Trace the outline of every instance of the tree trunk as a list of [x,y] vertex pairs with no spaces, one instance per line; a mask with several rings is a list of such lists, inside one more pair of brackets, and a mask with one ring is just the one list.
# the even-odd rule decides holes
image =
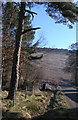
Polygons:
[[76,62],[75,75],[75,84],[78,88],[78,51],[76,51]]
[[22,41],[23,34],[22,36],[22,34],[23,30],[22,32],[24,25],[23,27],[24,22],[24,18],[25,10],[26,3],[25,2],[21,2],[20,13],[19,15],[18,28],[16,36],[16,42],[15,49],[13,57],[13,61],[12,70],[11,79],[9,93],[7,98],[13,100],[15,95],[15,93],[18,87],[19,73],[19,66],[20,56]]

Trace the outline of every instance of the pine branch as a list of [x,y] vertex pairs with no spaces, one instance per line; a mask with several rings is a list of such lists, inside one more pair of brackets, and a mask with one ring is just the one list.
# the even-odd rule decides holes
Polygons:
[[30,31],[40,29],[40,27],[36,27],[38,28],[31,28],[23,31],[22,34],[26,33]]
[[33,14],[37,15],[38,14],[29,10],[24,10],[27,12],[31,14]]
[[27,12],[31,14],[32,16],[32,21],[34,17],[33,13],[34,14],[36,15],[38,14],[29,10],[24,10]]

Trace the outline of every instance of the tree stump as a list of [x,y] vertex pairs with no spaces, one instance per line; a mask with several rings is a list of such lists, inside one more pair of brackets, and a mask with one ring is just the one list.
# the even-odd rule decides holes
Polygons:
[[42,91],[44,91],[46,86],[46,83],[44,83],[42,87]]

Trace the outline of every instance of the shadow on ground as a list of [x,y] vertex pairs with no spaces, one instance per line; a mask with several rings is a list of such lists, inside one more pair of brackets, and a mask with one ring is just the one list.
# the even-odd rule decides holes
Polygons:
[[[42,115],[35,117],[31,119],[27,119],[21,116],[21,117],[19,117],[20,115],[19,114],[14,112],[14,113],[7,112],[12,115],[12,116],[11,115],[8,119],[7,117],[0,119],[3,120],[77,120],[78,118],[78,108],[67,109],[61,108],[60,108],[53,110],[51,109],[47,111]],[[78,96],[78,93],[75,92],[78,92],[78,91],[74,90],[63,90],[64,93],[65,91],[65,95],[69,97],[69,98],[77,103],[78,103],[78,98],[77,100]],[[46,89],[47,92],[48,90],[54,92],[56,91],[54,90],[52,90]],[[53,103],[52,102],[50,106],[52,106]],[[11,117],[13,116],[15,116],[15,117]]]
[[[60,109],[54,110],[50,110],[43,115],[42,115],[38,117],[33,118],[32,120],[68,120],[66,119],[73,120],[77,120],[78,119],[77,116],[78,112],[78,108],[76,109],[70,109],[72,110],[68,109]],[[77,110],[77,113],[74,112]]]
[[[13,114],[16,116],[16,118],[11,117],[9,118],[3,118],[0,120],[77,120],[78,118],[77,119],[78,112],[78,108],[74,109],[64,109],[60,108],[55,110],[50,110],[45,113],[44,114],[37,117],[35,117],[31,119],[27,119],[22,117],[18,118],[17,118],[17,113],[10,113]],[[76,112],[75,113],[75,111],[76,111]]]
[[75,90],[63,90],[64,93],[65,91],[65,95],[75,102],[78,103],[78,92],[77,94],[78,90],[77,91]]

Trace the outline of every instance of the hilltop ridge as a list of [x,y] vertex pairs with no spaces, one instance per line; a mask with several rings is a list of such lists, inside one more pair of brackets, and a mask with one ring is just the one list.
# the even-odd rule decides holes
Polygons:
[[37,50],[35,51],[40,52],[52,52],[56,53],[54,52],[59,53],[63,53],[67,54],[70,50],[66,49],[62,49],[54,48],[45,48],[47,47],[41,48],[39,47],[35,49]]

